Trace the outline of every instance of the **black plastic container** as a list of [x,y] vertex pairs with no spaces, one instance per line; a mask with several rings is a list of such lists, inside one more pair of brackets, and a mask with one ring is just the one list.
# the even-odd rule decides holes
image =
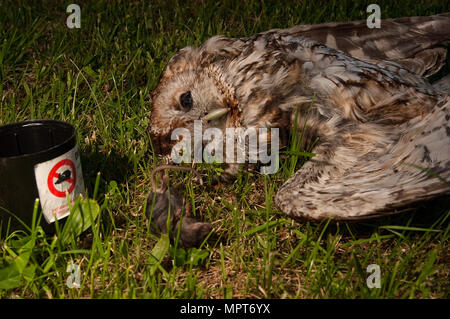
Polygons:
[[69,213],[68,208],[67,196],[72,200],[84,191],[84,186],[79,155],[77,147],[74,127],[67,123],[53,120],[33,120],[0,126],[0,221],[3,237],[8,225],[10,231],[24,228],[11,213],[18,217],[26,224],[31,226],[32,217],[35,200],[39,197],[41,209],[44,215],[41,219],[41,225],[46,232],[50,233],[54,232],[54,221],[56,217],[61,224]]

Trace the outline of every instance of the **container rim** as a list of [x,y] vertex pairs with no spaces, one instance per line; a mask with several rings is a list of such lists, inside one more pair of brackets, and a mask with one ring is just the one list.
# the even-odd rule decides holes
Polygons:
[[69,142],[75,138],[75,127],[67,122],[57,120],[47,119],[34,119],[30,120],[26,120],[18,122],[12,123],[7,124],[0,126],[0,135],[6,130],[17,128],[22,128],[34,126],[38,126],[47,124],[54,125],[65,128],[71,130],[68,138],[64,139],[64,141],[58,144],[44,150],[37,152],[31,153],[12,156],[0,156],[0,159],[11,159],[26,158],[30,157],[39,156],[46,153],[54,150]]

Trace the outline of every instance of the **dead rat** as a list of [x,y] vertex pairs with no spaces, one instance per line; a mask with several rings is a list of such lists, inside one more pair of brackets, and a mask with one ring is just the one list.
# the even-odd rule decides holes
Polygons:
[[[187,248],[199,246],[212,229],[212,225],[207,222],[199,222],[194,219],[191,213],[191,208],[190,204],[185,204],[184,197],[176,188],[168,186],[167,175],[163,174],[162,185],[158,188],[156,187],[155,174],[167,169],[186,170],[190,171],[198,176],[201,186],[203,183],[200,175],[194,168],[172,165],[162,165],[152,170],[151,177],[152,190],[147,200],[147,215],[151,220],[153,230],[160,233],[169,233],[172,240],[176,239],[178,232],[180,230],[179,242],[180,246]],[[184,214],[182,214],[184,208]]]

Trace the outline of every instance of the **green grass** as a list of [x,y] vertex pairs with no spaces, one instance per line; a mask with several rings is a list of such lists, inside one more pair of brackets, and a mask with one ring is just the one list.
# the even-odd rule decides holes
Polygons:
[[[27,232],[16,232],[0,238],[0,298],[211,298],[449,298],[449,231],[450,203],[448,199],[418,205],[414,211],[361,223],[300,223],[285,217],[273,203],[273,195],[282,183],[305,159],[296,147],[290,147],[291,157],[282,159],[280,172],[272,176],[262,176],[249,172],[241,172],[235,182],[227,185],[217,185],[212,182],[221,169],[203,164],[199,168],[206,178],[204,187],[192,181],[190,173],[178,172],[171,173],[171,182],[186,189],[186,198],[195,204],[196,215],[213,223],[215,232],[202,248],[185,251],[170,245],[167,238],[152,234],[142,210],[150,189],[149,172],[160,163],[151,152],[148,130],[150,109],[149,94],[170,56],[184,45],[198,45],[213,35],[246,36],[275,27],[284,28],[298,24],[366,19],[366,3],[305,1],[280,5],[275,2],[235,1],[219,4],[214,1],[193,1],[183,5],[170,1],[78,1],[82,9],[81,29],[67,29],[65,7],[74,1],[10,1],[0,2],[0,124],[35,118],[46,118],[66,121],[76,126],[88,196],[98,201],[93,210],[100,213],[86,233],[76,228],[73,235],[64,235],[64,228],[54,237],[45,236],[37,226]],[[431,14],[450,11],[449,3],[434,1],[403,1],[399,4],[379,0],[383,18]],[[378,264],[381,269],[381,289],[369,289],[366,284],[368,264]],[[81,288],[69,288],[65,282],[71,274],[66,271],[71,262],[80,266]],[[443,72],[448,73],[448,64]]]

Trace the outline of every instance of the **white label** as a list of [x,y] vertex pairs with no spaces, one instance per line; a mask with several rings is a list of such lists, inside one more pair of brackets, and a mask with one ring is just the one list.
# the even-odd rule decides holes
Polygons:
[[72,150],[60,156],[48,161],[37,164],[34,167],[36,182],[38,189],[40,201],[43,213],[47,223],[55,222],[55,218],[60,219],[66,217],[70,212],[66,196],[68,194],[71,202],[80,194],[84,193],[84,184],[79,153],[76,145]]

